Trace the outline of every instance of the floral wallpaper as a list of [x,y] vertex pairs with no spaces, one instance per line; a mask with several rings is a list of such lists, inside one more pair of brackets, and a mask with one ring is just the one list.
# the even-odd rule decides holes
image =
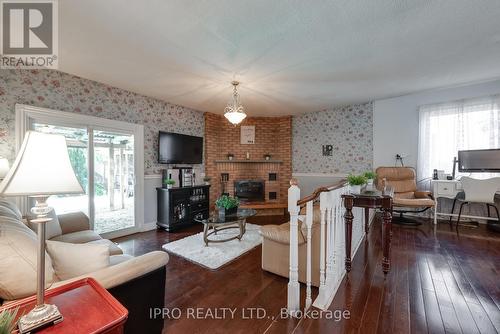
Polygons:
[[54,70],[0,70],[0,156],[6,157],[12,162],[15,156],[15,104],[19,103],[117,120],[144,125],[145,161],[145,174],[157,174],[164,166],[157,165],[157,138],[159,130],[175,132],[199,136],[204,136],[204,118],[202,112],[179,106],[110,86]]
[[[164,166],[157,165],[157,136],[159,130],[176,132],[199,136],[204,136],[204,118],[202,112],[169,103],[54,70],[0,70],[0,156],[6,157],[12,162],[15,156],[15,115],[14,104],[20,103],[134,123],[144,124],[145,132],[145,174],[157,174]],[[327,173],[337,173],[360,172],[372,168],[372,103],[365,103],[313,112],[293,117],[293,152],[292,156],[294,172]],[[322,145],[333,145],[333,156],[322,156]]]
[[[373,137],[373,106],[371,102],[363,104],[352,105],[303,114],[299,116],[293,117],[293,140],[292,153],[293,172],[302,173],[359,173],[372,169],[373,147],[372,143]],[[333,145],[333,156],[323,156],[322,145]]]

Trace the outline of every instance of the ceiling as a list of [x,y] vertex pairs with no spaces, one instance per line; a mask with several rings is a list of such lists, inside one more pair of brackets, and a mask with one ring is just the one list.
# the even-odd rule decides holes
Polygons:
[[200,110],[221,113],[231,94],[231,80],[241,80],[240,95],[249,116],[287,115],[319,110],[336,105],[364,102],[423,90],[491,79],[500,77],[500,0],[379,0],[375,1],[355,0],[320,1],[284,0],[159,0],[137,1],[111,0],[59,0],[59,68],[63,71],[156,98]]

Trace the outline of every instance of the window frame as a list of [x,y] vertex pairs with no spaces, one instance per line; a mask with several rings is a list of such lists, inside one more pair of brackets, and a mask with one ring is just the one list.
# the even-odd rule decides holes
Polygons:
[[[23,104],[15,104],[16,119],[15,128],[15,135],[16,155],[19,150],[23,141],[26,131],[30,130],[31,126],[34,121],[62,126],[86,128],[88,130],[89,142],[88,146],[89,190],[89,218],[91,218],[91,228],[94,228],[92,219],[95,214],[93,199],[94,197],[94,172],[90,172],[94,170],[94,149],[93,151],[94,140],[93,135],[95,130],[111,131],[117,133],[121,133],[134,136],[134,172],[135,176],[134,201],[134,210],[135,226],[101,234],[103,238],[115,238],[139,232],[143,230],[145,224],[144,219],[144,126],[139,124],[135,124],[122,121],[107,119],[94,116],[86,115],[46,108],[37,107]],[[22,212],[27,212],[28,204],[28,200],[26,196],[17,201]]]
[[[464,141],[469,142],[468,147],[459,147],[458,150],[477,149],[493,149],[500,148],[500,142],[498,135],[500,128],[499,117],[500,119],[500,94],[490,95],[437,103],[427,104],[418,106],[418,125],[419,129],[418,144],[417,167],[417,175],[421,178],[426,179],[432,176],[432,174],[427,175],[423,170],[423,161],[430,161],[429,156],[430,152],[426,152],[427,155],[423,154],[423,149],[429,146],[434,141],[429,138],[432,134],[431,132],[427,133],[428,136],[423,136],[424,122],[425,118],[428,122],[432,121],[433,117],[441,119],[441,117],[468,118],[470,113],[478,112],[473,109],[483,105],[491,105],[493,109],[478,110],[482,112],[490,113],[490,117],[496,117],[494,123],[499,125],[489,130],[496,131],[495,136],[489,138],[497,138],[496,142],[492,142],[488,145],[479,145],[482,147],[474,147],[477,145],[470,145],[470,139],[464,132],[457,132],[456,137],[453,139],[457,142]],[[492,177],[498,175],[495,173],[458,173],[458,167],[455,171],[457,176],[462,175],[474,176],[479,178]],[[466,120],[462,119],[460,125],[463,126],[469,124]],[[450,159],[449,168],[453,167],[453,159]],[[429,131],[431,127],[429,122],[425,128]],[[434,113],[439,114],[440,117],[435,117]],[[441,109],[450,109],[450,111],[440,110]],[[452,155],[457,157],[457,152]],[[469,131],[467,134],[474,133]],[[449,169],[446,166],[445,171]]]

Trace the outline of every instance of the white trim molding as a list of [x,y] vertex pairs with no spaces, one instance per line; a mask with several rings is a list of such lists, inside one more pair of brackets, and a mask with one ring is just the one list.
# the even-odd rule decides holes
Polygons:
[[148,174],[143,176],[145,180],[150,179],[161,179],[162,177],[162,175],[160,174]]

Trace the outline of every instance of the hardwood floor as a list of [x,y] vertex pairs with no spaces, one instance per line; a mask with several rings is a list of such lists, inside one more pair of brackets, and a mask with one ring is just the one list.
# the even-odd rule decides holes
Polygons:
[[[458,232],[445,223],[440,223],[436,228],[428,222],[417,228],[409,228],[393,225],[392,269],[385,279],[380,266],[382,256],[380,222],[377,218],[353,261],[351,273],[342,282],[328,313],[323,313],[321,319],[304,318],[299,320],[280,317],[280,310],[286,306],[287,279],[262,271],[260,266],[261,256],[261,246],[256,248],[219,270],[213,272],[172,254],[167,269],[166,294],[166,308],[178,310],[181,314],[180,319],[165,320],[165,333],[467,333],[500,333],[500,234],[490,232],[483,226],[476,229],[460,228]],[[151,231],[115,240],[127,254],[138,255],[154,250],[159,250],[163,244],[201,231],[201,227],[196,226],[177,233]],[[203,308],[207,312],[212,311],[212,317],[221,316],[223,308],[237,309],[233,318],[227,310],[225,319],[194,320],[187,315],[190,308]],[[253,217],[249,222],[256,224],[282,223],[284,217]],[[337,321],[326,317],[348,310],[350,318]],[[251,308],[261,308],[260,319],[248,319]],[[318,292],[313,289],[313,297]],[[215,307],[220,311],[215,315]]]

